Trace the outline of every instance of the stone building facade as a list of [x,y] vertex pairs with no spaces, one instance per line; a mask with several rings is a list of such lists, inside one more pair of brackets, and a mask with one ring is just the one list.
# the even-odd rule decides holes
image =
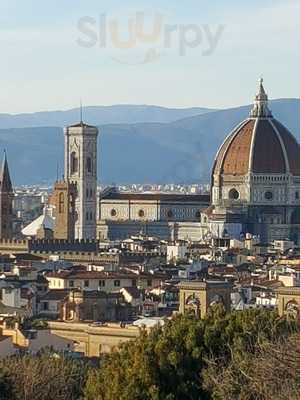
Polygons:
[[75,204],[77,193],[76,185],[65,180],[55,182],[54,189],[53,193],[51,197],[51,204],[54,208],[53,215],[55,219],[54,229],[53,234],[54,239],[61,239],[71,241],[75,239],[75,223],[76,213]]
[[76,220],[75,223],[75,239],[96,239],[97,197],[97,146],[98,128],[86,124],[82,122],[65,128],[65,176],[68,182],[76,185],[77,195],[75,201]]
[[197,318],[204,318],[210,306],[218,303],[222,304],[227,312],[230,312],[231,302],[230,296],[232,288],[231,282],[206,280],[208,281],[190,281],[182,282],[178,285],[179,289],[179,297],[180,303],[179,312],[183,314],[188,313],[193,313]]
[[121,193],[112,188],[103,192],[100,197],[99,206],[98,239],[106,239],[115,240],[127,238],[131,235],[142,233],[149,236],[156,236],[163,239],[184,239],[199,240],[202,236],[200,220],[202,211],[209,205],[210,195],[165,194],[161,193]]
[[98,291],[84,291],[76,289],[78,290],[71,290],[62,305],[61,314],[61,319],[65,321],[72,321],[76,322],[88,320],[93,321],[111,321],[128,320],[130,313],[130,309],[125,303],[122,294],[118,292],[112,293],[108,293],[97,290]]
[[299,317],[300,315],[300,287],[283,287],[276,290],[278,312],[280,316],[287,315],[294,317]]

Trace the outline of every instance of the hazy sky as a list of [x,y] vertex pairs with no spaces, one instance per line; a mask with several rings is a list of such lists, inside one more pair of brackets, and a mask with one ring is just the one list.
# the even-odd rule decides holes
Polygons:
[[226,107],[249,103],[254,95],[258,78],[263,74],[266,88],[271,98],[286,97],[300,97],[299,77],[300,65],[299,45],[300,31],[300,0],[213,0],[158,1],[90,0],[0,0],[0,28],[1,50],[0,73],[1,79],[0,102],[0,113],[6,112],[13,113],[61,109],[77,107],[81,96],[85,105],[107,105],[120,103],[143,104],[184,107],[193,106]]

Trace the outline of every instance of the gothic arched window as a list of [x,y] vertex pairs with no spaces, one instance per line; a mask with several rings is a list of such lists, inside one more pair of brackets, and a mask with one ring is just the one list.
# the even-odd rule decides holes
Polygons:
[[87,170],[90,174],[92,171],[92,162],[91,157],[88,157],[87,160]]
[[64,195],[65,194],[61,193],[59,195],[59,213],[61,213],[59,214],[64,213]]
[[72,152],[71,155],[71,161],[70,159],[71,167],[71,174],[77,173],[78,171],[78,157],[77,157],[75,152]]

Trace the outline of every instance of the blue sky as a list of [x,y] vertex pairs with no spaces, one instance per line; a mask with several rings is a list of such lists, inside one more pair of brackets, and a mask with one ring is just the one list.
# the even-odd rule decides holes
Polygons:
[[[0,0],[0,35],[2,54],[0,66],[1,79],[0,102],[0,112],[14,113],[47,110],[65,109],[78,106],[80,96],[86,105],[127,103],[136,104],[154,104],[176,107],[205,106],[212,107],[229,107],[251,102],[255,92],[257,79],[263,74],[266,88],[271,98],[286,97],[299,97],[299,80],[300,60],[299,49],[300,27],[300,0],[267,0],[263,1],[219,0],[212,1],[190,0],[178,2],[164,0],[140,1],[51,0],[46,2],[39,0]],[[147,41],[137,35],[137,20],[142,17],[143,34],[151,32],[156,21],[158,25],[158,34]],[[127,48],[120,48],[120,42],[126,42],[129,36],[128,21],[132,22],[132,40]],[[106,34],[105,45],[101,45],[101,28]],[[169,33],[173,25],[174,31]]]

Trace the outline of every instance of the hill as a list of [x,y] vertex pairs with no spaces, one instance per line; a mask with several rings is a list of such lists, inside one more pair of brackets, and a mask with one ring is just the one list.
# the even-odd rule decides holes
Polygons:
[[[94,125],[100,125],[112,123],[132,123],[155,122],[160,122],[165,123],[188,117],[194,116],[213,111],[207,108],[198,108],[200,107],[178,109],[174,108],[169,108],[149,105],[114,105],[110,106],[95,106],[83,107],[83,115],[85,120]],[[79,119],[80,113],[80,108],[75,108],[70,110],[60,111],[50,111],[22,114],[0,114],[0,129],[36,127],[54,126],[63,127],[73,123]]]
[[[234,126],[248,115],[251,106],[246,106],[224,110],[207,112],[202,114],[165,123],[159,122],[126,123],[113,123],[99,125],[100,132],[99,139],[99,157],[98,164],[99,178],[103,183],[166,182],[184,183],[199,182],[209,182],[210,171],[214,156],[219,146]],[[58,162],[62,175],[63,161],[63,132],[61,127],[36,127],[34,128],[16,128],[0,130],[0,147],[8,150],[9,162],[15,184],[47,182],[55,179]],[[279,99],[271,102],[271,106],[274,116],[287,126],[300,142],[300,127],[297,119],[300,114],[300,99]]]

